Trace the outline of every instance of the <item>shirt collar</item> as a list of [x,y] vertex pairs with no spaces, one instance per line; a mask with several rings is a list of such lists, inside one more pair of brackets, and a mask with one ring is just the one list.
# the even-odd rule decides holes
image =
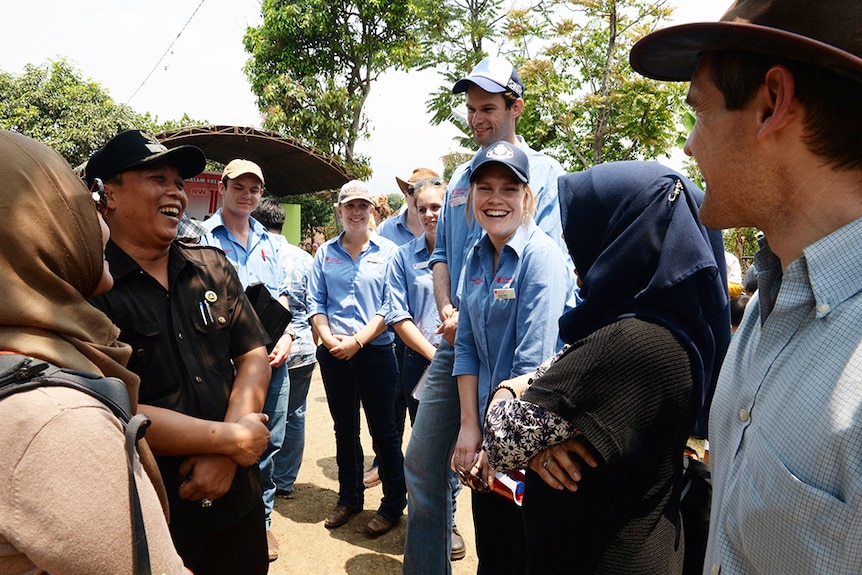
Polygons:
[[[521,257],[532,236],[533,231],[537,226],[531,216],[526,225],[519,226],[513,235],[507,242],[504,248],[513,251],[518,258]],[[493,245],[488,237],[487,233],[483,229],[481,237],[473,249],[476,251],[494,250]]]
[[[229,232],[223,220],[223,208],[219,208],[212,216],[205,221],[203,225],[211,232],[220,227],[222,227]],[[262,224],[249,215],[249,223],[252,236],[257,237],[268,234],[268,230]]]
[[774,306],[782,282],[799,277],[809,286],[814,297],[816,317],[821,318],[862,290],[862,267],[858,263],[862,257],[862,246],[858,239],[862,233],[862,219],[861,217],[808,246],[803,249],[803,256],[790,263],[782,274],[780,261],[766,242],[753,261],[758,273],[758,288],[761,311],[761,322],[765,321]]
[[[105,254],[110,263],[110,268],[112,276],[116,279],[120,279],[137,272],[142,269],[138,263],[111,240],[109,240],[105,250]],[[198,265],[198,262],[189,259],[184,251],[181,247],[179,240],[175,240],[170,246],[169,265],[170,269],[175,270],[181,269],[187,265]]]
[[862,235],[862,218],[859,218],[803,249],[809,280],[816,304],[817,317],[823,317],[862,290],[862,266],[858,265],[862,257],[862,245],[859,240]]

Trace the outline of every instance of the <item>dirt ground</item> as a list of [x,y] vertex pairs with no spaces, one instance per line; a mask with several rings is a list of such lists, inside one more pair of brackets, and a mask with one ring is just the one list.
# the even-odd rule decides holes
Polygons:
[[[369,538],[362,529],[373,515],[382,493],[380,485],[367,490],[365,500],[365,510],[355,516],[344,526],[331,530],[324,528],[324,518],[337,502],[337,476],[334,433],[318,368],[316,368],[308,397],[306,441],[303,463],[295,488],[295,499],[277,498],[272,516],[272,530],[280,544],[280,558],[270,565],[269,574],[277,575],[398,575],[402,573],[403,550],[406,528],[406,515],[392,531],[376,539]],[[469,495],[465,489],[459,497],[456,518],[460,530],[467,544],[467,557],[453,563],[453,575],[475,574],[477,565]],[[370,438],[363,427],[362,442],[368,467],[373,458]],[[404,440],[405,448],[409,437],[409,420]]]

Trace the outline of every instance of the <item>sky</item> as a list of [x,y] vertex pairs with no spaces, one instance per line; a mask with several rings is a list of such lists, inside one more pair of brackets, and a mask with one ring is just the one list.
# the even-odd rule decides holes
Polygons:
[[[261,127],[261,120],[248,82],[242,70],[248,58],[241,41],[247,27],[260,25],[260,0],[149,0],[145,3],[110,0],[31,0],[16,3],[0,37],[0,70],[15,74],[21,73],[26,64],[43,65],[48,59],[67,58],[83,77],[98,82],[118,104],[127,104],[139,113],[149,112],[162,121],[179,119],[184,113],[212,124]],[[398,192],[395,176],[406,179],[417,166],[443,171],[441,156],[458,148],[453,139],[461,133],[452,125],[432,126],[424,102],[442,80],[434,70],[387,73],[373,85],[365,107],[371,130],[370,139],[357,143],[356,152],[370,157],[373,174],[369,184],[374,195]],[[731,4],[730,0],[670,0],[676,6],[674,23],[717,20]]]

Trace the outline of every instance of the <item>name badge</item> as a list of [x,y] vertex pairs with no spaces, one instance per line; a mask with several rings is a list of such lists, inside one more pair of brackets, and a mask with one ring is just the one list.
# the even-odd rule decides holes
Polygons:
[[495,299],[500,300],[510,300],[515,299],[515,292],[514,288],[499,288],[493,290]]
[[455,197],[451,198],[450,202],[450,206],[454,207],[466,204],[467,202],[467,197],[465,196],[457,196],[459,197]]
[[429,267],[429,263],[428,261],[424,261],[422,262],[414,263],[413,265],[413,269],[416,270],[425,269]]
[[370,255],[369,257],[368,255],[367,261],[370,263],[376,263],[374,264],[384,263],[384,259],[379,256],[374,255]]

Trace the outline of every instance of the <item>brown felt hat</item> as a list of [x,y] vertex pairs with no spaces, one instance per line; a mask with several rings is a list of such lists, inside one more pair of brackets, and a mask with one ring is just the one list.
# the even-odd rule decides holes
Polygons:
[[440,176],[436,171],[426,168],[416,168],[413,172],[408,180],[402,180],[396,176],[395,178],[398,185],[402,192],[406,195],[409,184],[429,179],[439,178]]
[[689,81],[694,74],[699,54],[707,52],[731,50],[773,55],[784,59],[809,63],[862,83],[862,2],[854,0],[737,0],[718,22],[691,23],[662,29],[645,36],[631,50],[630,61],[633,68],[643,75],[657,80],[672,81]]

